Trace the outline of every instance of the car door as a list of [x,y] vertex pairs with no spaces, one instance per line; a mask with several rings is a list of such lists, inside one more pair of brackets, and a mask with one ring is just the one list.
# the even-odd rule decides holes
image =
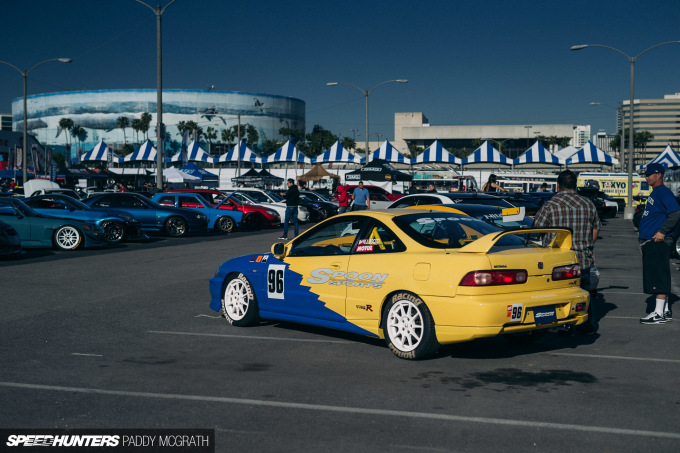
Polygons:
[[267,273],[267,294],[266,303],[260,308],[294,316],[341,322],[345,322],[345,305],[348,264],[351,251],[358,233],[366,220],[360,217],[345,217],[325,224],[298,237],[294,242],[283,264],[270,264]]
[[372,219],[359,234],[354,248],[349,260],[347,278],[351,283],[346,283],[347,291],[346,316],[347,320],[374,320],[379,321],[381,315],[380,304],[390,292],[399,289],[403,289],[413,275],[411,263],[403,261],[403,253],[407,249],[395,233],[379,221]]
[[93,207],[102,208],[110,208],[127,212],[140,220],[143,228],[150,228],[157,229],[156,210],[147,205],[140,199],[136,196],[132,195],[123,195],[121,196],[112,194],[103,196],[93,204]]

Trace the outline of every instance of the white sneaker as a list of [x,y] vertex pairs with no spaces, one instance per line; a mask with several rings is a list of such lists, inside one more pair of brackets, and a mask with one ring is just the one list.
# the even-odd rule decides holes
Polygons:
[[661,315],[655,312],[651,312],[650,314],[645,317],[641,318],[640,319],[640,323],[645,324],[662,324],[667,322],[665,318]]

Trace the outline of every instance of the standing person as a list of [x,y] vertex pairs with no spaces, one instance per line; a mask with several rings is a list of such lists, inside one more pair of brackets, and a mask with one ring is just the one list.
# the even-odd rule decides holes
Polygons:
[[339,207],[338,214],[342,214],[348,210],[349,202],[349,197],[346,189],[343,185],[339,185],[337,189],[338,191],[338,197]]
[[288,189],[285,195],[286,205],[284,224],[284,231],[283,236],[279,237],[280,240],[288,240],[287,234],[288,236],[289,223],[292,217],[294,228],[294,233],[296,237],[299,231],[298,220],[298,207],[300,195],[299,191],[293,179],[289,178],[287,181]]
[[542,192],[547,192],[548,190],[548,186],[545,182],[541,184],[539,191]]
[[[570,228],[572,232],[572,248],[576,253],[581,271],[580,287],[590,292],[590,268],[594,261],[593,247],[601,225],[595,206],[590,200],[576,193],[576,186],[577,178],[575,173],[569,170],[565,170],[559,174],[557,181],[557,194],[543,204],[537,213],[534,222],[534,227],[553,227]],[[589,323],[578,327],[583,334],[593,334],[597,332],[598,324],[594,314],[594,298],[591,298],[588,309]]]
[[434,185],[432,183],[428,185],[428,189],[427,192],[430,193],[437,193],[437,191]]
[[368,189],[364,188],[363,182],[361,180],[358,187],[354,189],[352,197],[354,201],[352,211],[365,210],[369,209],[369,203],[370,195]]
[[680,217],[680,207],[670,189],[664,185],[664,177],[665,167],[657,163],[652,163],[646,166],[645,179],[653,189],[647,201],[639,226],[639,242],[643,257],[643,289],[644,293],[655,295],[655,310],[639,320],[641,324],[660,324],[672,321],[672,315],[668,305],[668,296],[671,292],[670,257],[670,248],[673,242],[672,234]]
[[504,188],[497,184],[497,177],[495,174],[491,174],[487,182],[482,188],[482,192],[498,192],[496,191],[508,192]]
[[407,192],[410,195],[419,193],[419,191],[416,185],[416,183],[415,181],[411,181],[409,188]]

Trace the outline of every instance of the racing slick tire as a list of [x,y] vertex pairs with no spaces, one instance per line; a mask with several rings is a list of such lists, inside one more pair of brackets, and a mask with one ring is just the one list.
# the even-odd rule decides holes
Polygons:
[[58,249],[67,251],[76,250],[82,242],[82,233],[76,228],[70,225],[66,225],[57,229],[54,234],[53,240],[54,244]]
[[430,312],[423,300],[414,294],[406,292],[400,292],[393,295],[384,310],[382,323],[385,339],[388,347],[397,356],[403,359],[416,360],[425,358],[435,353],[439,347],[434,328],[434,321]]
[[259,319],[259,313],[257,301],[251,284],[245,276],[241,273],[233,273],[228,276],[223,284],[222,297],[222,311],[225,318],[230,324],[239,327],[243,327],[255,324]]
[[109,243],[118,243],[122,241],[124,237],[124,227],[122,223],[116,220],[110,220],[102,223],[101,226],[105,233],[105,240]]
[[223,216],[218,218],[216,222],[216,226],[219,231],[223,233],[229,233],[233,231],[235,227],[235,222],[231,217],[227,216]]
[[165,231],[169,236],[178,238],[183,236],[188,232],[187,224],[186,220],[179,216],[172,216],[166,220],[165,225]]

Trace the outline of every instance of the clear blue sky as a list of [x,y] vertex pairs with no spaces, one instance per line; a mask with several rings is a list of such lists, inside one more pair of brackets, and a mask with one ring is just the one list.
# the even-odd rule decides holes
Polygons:
[[[655,44],[680,39],[680,0],[561,1],[530,0],[444,1],[405,0],[283,1],[176,0],[163,14],[163,88],[204,89],[213,84],[217,89],[291,96],[306,101],[308,131],[317,123],[337,134],[351,136],[350,129],[364,129],[364,94],[348,86],[326,87],[328,81],[349,82],[366,89],[388,79],[407,78],[409,84],[390,84],[377,88],[370,96],[370,130],[392,140],[394,112],[423,112],[433,125],[528,124],[555,123],[591,124],[594,132],[601,128],[613,133],[615,127],[614,110],[589,105],[590,101],[615,105],[629,96],[629,61],[622,56],[607,49],[592,48],[572,53],[569,46],[585,43],[610,45],[632,56]],[[49,0],[27,1],[14,0],[2,2],[3,42],[0,59],[25,69],[48,58],[71,57],[72,64],[48,63],[29,73],[29,94],[96,89],[156,88],[156,18],[150,10],[133,0]],[[680,44],[673,44],[644,53],[636,64],[636,98],[662,98],[664,94],[680,92]],[[22,96],[21,76],[15,70],[0,64],[0,112],[10,112],[12,99]],[[166,5],[169,0],[146,1]]]

